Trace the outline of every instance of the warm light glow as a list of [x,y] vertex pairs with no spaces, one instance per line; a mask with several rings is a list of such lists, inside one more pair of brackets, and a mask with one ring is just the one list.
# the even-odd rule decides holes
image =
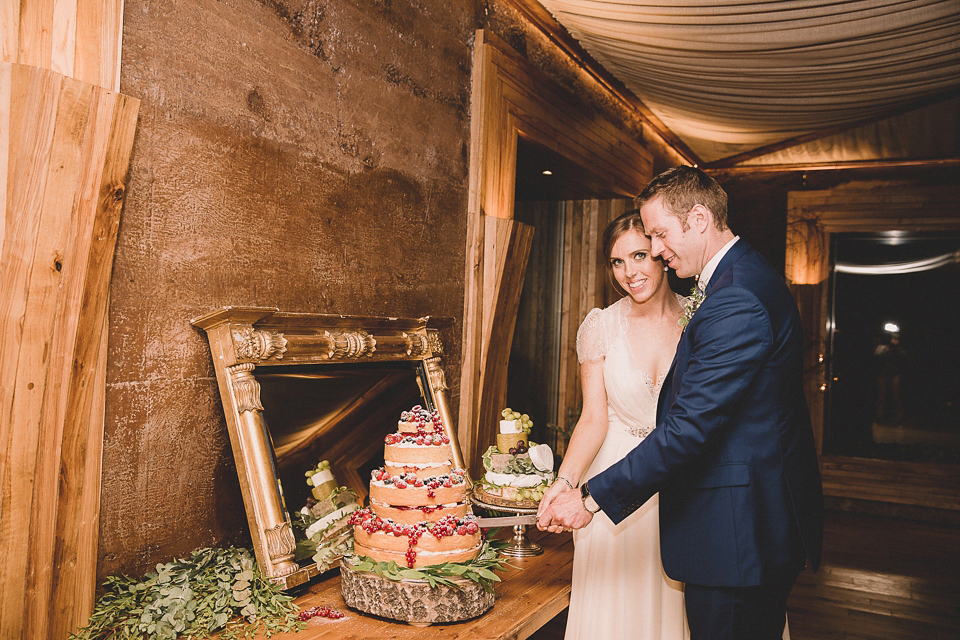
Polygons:
[[548,170],[545,170],[541,173],[544,175],[548,176],[553,175],[552,171]]
[[897,324],[891,322],[887,322],[884,326],[884,330],[891,333],[898,333],[900,330]]

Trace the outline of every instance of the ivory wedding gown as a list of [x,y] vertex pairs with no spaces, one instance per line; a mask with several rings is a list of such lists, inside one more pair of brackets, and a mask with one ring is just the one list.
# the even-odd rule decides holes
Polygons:
[[[663,572],[660,556],[658,495],[654,497],[617,526],[601,511],[585,529],[574,532],[575,549],[571,596],[565,640],[683,640],[689,638],[684,609],[682,584],[669,579]],[[580,362],[604,357],[603,371],[608,407],[608,429],[604,442],[582,480],[588,479],[620,460],[655,428],[657,400],[666,370],[659,380],[654,380],[637,366],[626,333],[630,298],[624,298],[604,309],[593,309],[578,330],[577,347]]]

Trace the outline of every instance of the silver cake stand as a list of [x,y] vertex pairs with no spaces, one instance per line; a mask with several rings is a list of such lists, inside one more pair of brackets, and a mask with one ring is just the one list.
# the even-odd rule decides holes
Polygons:
[[[500,550],[501,554],[513,557],[530,557],[539,555],[543,553],[543,548],[538,544],[527,539],[526,534],[527,524],[513,525],[514,534],[507,546]],[[537,513],[537,508],[523,507],[514,507],[490,504],[478,498],[475,494],[471,493],[471,502],[478,506],[491,511],[507,514],[520,515],[533,515]]]

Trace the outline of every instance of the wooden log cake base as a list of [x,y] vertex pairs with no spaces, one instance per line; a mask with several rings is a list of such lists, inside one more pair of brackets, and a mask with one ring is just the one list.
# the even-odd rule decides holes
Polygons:
[[455,587],[440,585],[432,588],[427,581],[414,580],[392,581],[372,573],[355,571],[345,561],[341,561],[341,592],[347,605],[360,611],[390,619],[404,621],[417,626],[424,626],[434,623],[456,622],[480,616],[493,606],[495,598],[493,592],[488,592],[480,585],[468,579],[457,579]]

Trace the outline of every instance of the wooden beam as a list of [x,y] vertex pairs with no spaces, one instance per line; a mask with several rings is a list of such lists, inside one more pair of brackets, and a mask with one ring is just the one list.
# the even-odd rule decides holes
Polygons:
[[535,0],[507,0],[514,8],[546,37],[574,61],[592,78],[626,107],[637,114],[640,119],[670,147],[690,165],[699,165],[703,163],[697,155],[644,104],[642,100],[631,91],[619,80],[598,63],[540,3]]
[[808,143],[860,127],[876,123],[924,107],[957,97],[960,93],[960,89],[955,89],[937,94],[883,112],[877,115],[851,122],[823,129],[807,134],[794,137],[704,164],[700,167],[706,171],[711,169],[732,168],[746,161],[788,148]]
[[840,162],[799,164],[743,165],[733,167],[711,168],[707,167],[703,168],[705,172],[713,176],[724,175],[783,172],[801,172],[861,169],[870,170],[922,168],[956,167],[960,166],[960,158],[937,158],[935,159],[909,160],[875,160]]

